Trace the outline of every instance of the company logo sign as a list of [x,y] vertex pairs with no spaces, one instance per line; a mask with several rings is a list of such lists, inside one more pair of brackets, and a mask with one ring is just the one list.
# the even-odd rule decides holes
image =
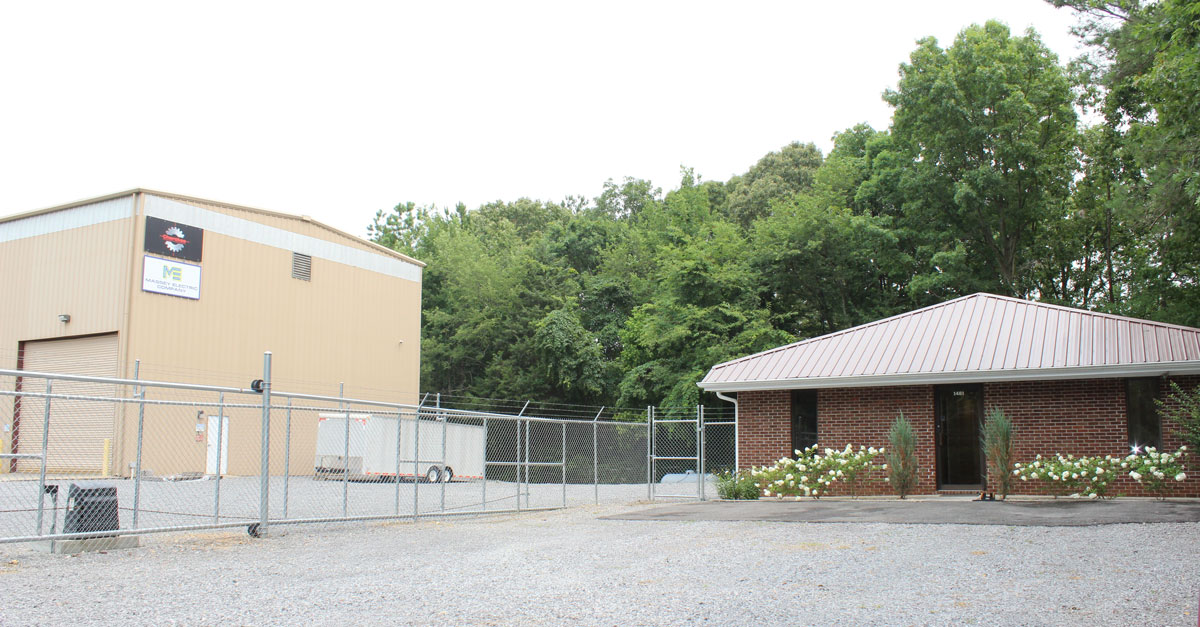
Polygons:
[[200,299],[201,271],[200,266],[167,259],[158,258],[147,255],[144,257],[143,274],[143,291],[156,293],[192,299]]
[[184,224],[147,216],[145,234],[145,251],[150,253],[174,257],[197,262],[201,262],[203,243],[203,229]]

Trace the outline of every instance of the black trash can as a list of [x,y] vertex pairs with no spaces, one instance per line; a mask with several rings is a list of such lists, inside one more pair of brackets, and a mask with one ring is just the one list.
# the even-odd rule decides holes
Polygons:
[[120,529],[117,490],[115,485],[98,482],[81,482],[70,484],[64,523],[64,533],[84,533],[104,531],[115,531]]

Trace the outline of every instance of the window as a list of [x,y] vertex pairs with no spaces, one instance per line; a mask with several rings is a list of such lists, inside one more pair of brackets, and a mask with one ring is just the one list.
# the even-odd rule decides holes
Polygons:
[[793,390],[791,394],[791,439],[793,454],[795,450],[801,450],[817,444],[818,439],[817,416],[817,390]]
[[1128,428],[1128,442],[1131,447],[1143,447],[1152,446],[1161,449],[1161,422],[1155,401],[1158,396],[1159,382],[1157,378],[1126,379],[1126,408]]
[[311,267],[312,259],[310,255],[294,252],[292,263],[292,278],[308,281],[311,281]]

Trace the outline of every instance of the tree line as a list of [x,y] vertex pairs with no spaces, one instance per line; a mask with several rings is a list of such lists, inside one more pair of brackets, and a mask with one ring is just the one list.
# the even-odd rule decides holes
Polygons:
[[1200,327],[1200,4],[1181,0],[1050,0],[1077,15],[1088,54],[1064,63],[1030,30],[1016,35],[998,21],[967,27],[945,48],[932,38],[920,40],[885,99],[894,109],[891,126],[883,130],[861,124],[837,133],[828,156],[811,143],[790,143],[727,181],[708,181],[684,167],[677,187],[665,192],[644,179],[608,180],[599,196],[550,202],[525,198],[451,209],[405,203],[378,213],[369,229],[373,241],[426,261],[423,291],[422,387],[452,394],[611,406],[692,405],[702,400],[695,384],[713,364],[799,339],[812,337],[979,291]]

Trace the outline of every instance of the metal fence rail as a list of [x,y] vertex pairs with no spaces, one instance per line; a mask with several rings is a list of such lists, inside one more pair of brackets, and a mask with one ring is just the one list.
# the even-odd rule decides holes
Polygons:
[[[264,355],[262,379],[245,388],[138,379],[122,379],[0,369],[0,424],[11,433],[11,450],[0,450],[0,542],[73,539],[242,527],[259,536],[275,525],[357,521],[399,520],[550,509],[601,502],[628,502],[655,495],[659,482],[685,465],[700,477],[732,465],[728,423],[721,415],[706,421],[704,408],[627,410],[570,408],[567,418],[533,415],[528,402],[510,411],[493,410],[428,394],[414,405],[274,389],[270,353]],[[720,455],[706,455],[704,443],[714,435]],[[705,499],[706,482],[697,480],[697,495]]]

